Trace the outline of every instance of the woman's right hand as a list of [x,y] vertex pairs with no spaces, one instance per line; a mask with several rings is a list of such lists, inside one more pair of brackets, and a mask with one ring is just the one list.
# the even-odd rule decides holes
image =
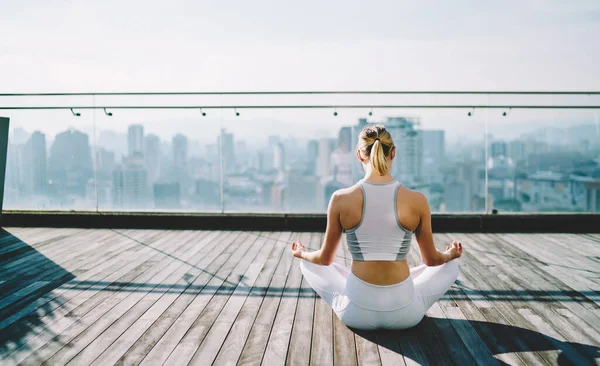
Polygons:
[[460,257],[462,254],[462,243],[458,241],[454,240],[449,246],[447,246],[445,253],[449,254],[451,259],[455,259]]

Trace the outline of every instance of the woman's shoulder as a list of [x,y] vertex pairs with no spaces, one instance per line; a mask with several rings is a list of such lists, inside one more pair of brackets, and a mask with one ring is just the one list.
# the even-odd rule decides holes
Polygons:
[[422,192],[408,188],[402,185],[398,187],[397,199],[402,202],[411,204],[411,206],[421,207],[428,204],[428,201],[426,197]]

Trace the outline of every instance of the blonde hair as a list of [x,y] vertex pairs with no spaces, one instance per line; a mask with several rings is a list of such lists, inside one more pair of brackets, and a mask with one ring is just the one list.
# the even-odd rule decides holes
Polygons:
[[358,148],[363,156],[369,157],[375,171],[382,176],[388,173],[387,161],[394,146],[394,143],[390,133],[385,128],[383,125],[368,125],[364,127],[359,136]]

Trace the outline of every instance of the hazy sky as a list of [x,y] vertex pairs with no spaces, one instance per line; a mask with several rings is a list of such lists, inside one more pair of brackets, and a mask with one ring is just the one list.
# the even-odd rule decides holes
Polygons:
[[[155,91],[302,90],[597,90],[600,84],[600,1],[483,0],[433,1],[358,1],[354,0],[306,1],[115,1],[2,0],[0,16],[0,92]],[[334,120],[329,111],[309,114],[301,111],[287,111],[282,114],[269,111],[242,112],[241,119],[277,119],[305,129],[307,121],[315,128],[333,131],[340,125],[351,123],[364,111],[351,111]],[[85,118],[75,121],[66,112],[1,112],[30,130],[39,129],[52,133],[71,125],[88,125],[94,121]],[[150,130],[168,136],[173,125],[165,126],[166,114],[149,111],[134,111],[108,120],[101,112],[95,116],[104,128],[125,129],[129,122],[145,122]],[[424,122],[441,128],[445,120],[458,118],[453,110],[447,119],[438,112]],[[236,118],[226,111],[223,118],[202,120],[226,125]],[[197,117],[198,113],[172,113],[182,121]],[[181,122],[181,129],[203,130],[189,122]],[[0,99],[0,105],[17,104],[15,100]],[[76,100],[73,104],[90,104],[88,100]],[[229,102],[243,104],[245,100],[237,99]]]

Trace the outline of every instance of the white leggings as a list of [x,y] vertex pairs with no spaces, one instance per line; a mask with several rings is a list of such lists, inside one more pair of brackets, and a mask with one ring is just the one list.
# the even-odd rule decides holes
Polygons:
[[405,280],[397,284],[386,286],[375,285],[363,281],[353,275],[350,269],[334,263],[329,266],[317,265],[302,259],[300,266],[304,278],[317,294],[325,300],[332,308],[340,320],[349,327],[366,330],[383,328],[388,329],[404,329],[412,327],[419,323],[428,309],[439,300],[455,281],[458,275],[458,265],[454,260],[440,266],[430,267],[423,265],[412,268],[409,277]]

